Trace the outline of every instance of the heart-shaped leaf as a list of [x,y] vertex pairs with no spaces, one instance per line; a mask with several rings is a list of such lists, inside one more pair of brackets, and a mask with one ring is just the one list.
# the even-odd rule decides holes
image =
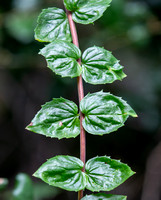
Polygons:
[[96,157],[89,160],[87,162],[85,166],[87,176],[88,176],[86,188],[89,190],[94,191],[108,191],[112,190],[117,187],[125,181],[131,176],[135,173],[130,169],[130,168],[128,165],[124,164],[117,160],[113,160],[108,157],[104,156],[100,157]]
[[92,23],[101,17],[106,9],[109,7],[112,0],[77,0],[64,0],[65,7],[69,10],[73,12],[72,17],[75,22],[83,24],[87,24]]
[[46,58],[48,65],[49,68],[57,74],[62,76],[63,77],[71,77],[71,78],[75,77],[80,76],[81,72],[81,67],[78,63],[77,60],[81,57],[81,53],[78,47],[77,47],[73,44],[68,42],[57,40],[54,41],[43,48],[40,52],[40,54],[44,56]]
[[57,39],[69,41],[70,43],[71,39],[71,36],[69,27],[69,23],[66,15],[64,11],[61,9],[53,7],[54,8],[43,9],[43,10],[39,16],[38,19],[37,23],[38,23],[35,30],[35,39],[41,42],[51,42]]
[[84,165],[82,161],[80,159],[70,156],[57,156],[50,159],[46,162],[35,172],[34,176],[39,178],[50,185],[64,189],[70,191],[78,191],[84,189],[86,184],[86,175],[80,170],[82,170]]
[[126,196],[118,195],[106,194],[102,193],[98,193],[98,194],[87,195],[80,200],[126,200],[127,199]]
[[127,76],[123,73],[123,66],[120,65],[118,60],[108,51],[102,48],[94,46],[94,47],[89,48],[83,53],[82,58],[82,65],[83,71],[82,75],[84,80],[89,83],[94,84],[100,84],[111,83],[115,81],[116,80],[122,80],[122,79]]
[[80,123],[79,118],[77,105],[73,102],[62,98],[57,98],[59,99],[54,99],[51,101],[42,106],[42,108],[36,115],[32,121],[30,125],[27,126],[27,129],[36,133],[37,133],[50,137],[54,138],[53,137],[61,139],[62,138],[67,138],[76,137],[80,132]]
[[95,135],[101,135],[110,133],[117,130],[118,128],[122,127],[129,116],[129,115],[133,117],[137,117],[136,113],[135,112],[122,98],[112,95],[112,94],[101,91],[102,92],[92,93],[94,94],[89,94],[82,100],[80,104],[80,108],[82,112],[85,116],[85,118],[83,121],[83,126],[87,132],[88,132]]

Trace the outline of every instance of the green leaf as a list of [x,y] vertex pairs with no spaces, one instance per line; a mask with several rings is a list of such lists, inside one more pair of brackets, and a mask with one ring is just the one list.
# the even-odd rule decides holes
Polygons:
[[127,199],[126,196],[118,195],[106,194],[102,193],[98,193],[98,194],[87,195],[83,198],[80,200],[126,200]]
[[37,23],[38,23],[35,30],[35,39],[41,42],[51,42],[57,39],[69,41],[69,42],[71,41],[71,37],[69,25],[67,17],[64,11],[61,9],[53,7],[54,8],[43,9],[40,15],[39,15]]
[[86,24],[92,23],[101,17],[106,9],[110,6],[110,2],[113,0],[96,0],[98,1],[92,0],[64,0],[65,7],[69,10],[73,12],[72,16],[73,20],[77,23]]
[[41,166],[34,174],[34,176],[41,179],[45,182],[52,186],[58,187],[70,191],[77,191],[87,189],[93,191],[101,191],[99,190],[109,191],[117,187],[135,173],[130,169],[130,167],[124,164],[119,161],[110,159],[110,158],[105,156],[92,158],[86,162],[85,167],[85,172],[82,172],[83,166],[84,166],[83,162],[79,159],[72,156],[64,156],[60,155],[62,156],[57,156],[50,159]]
[[42,108],[36,115],[32,121],[30,125],[27,126],[27,129],[36,133],[37,133],[53,138],[59,138],[59,139],[63,138],[67,138],[76,137],[80,132],[80,125],[78,111],[77,105],[74,102],[67,100],[63,98],[56,98],[42,106]]
[[86,131],[92,134],[97,135],[101,135],[110,133],[117,130],[118,128],[122,127],[129,116],[129,115],[133,117],[137,117],[137,116],[134,110],[121,98],[113,95],[109,93],[106,93],[102,91],[99,92],[91,94],[89,94],[82,100],[80,104],[80,108],[82,112],[85,116],[85,118],[83,121],[83,126]]
[[116,80],[122,80],[122,79],[127,76],[122,72],[123,66],[120,65],[118,60],[108,51],[102,48],[95,46],[90,48],[89,48],[83,53],[82,58],[82,65],[83,71],[82,75],[84,80],[89,83],[94,84],[100,84],[111,83],[115,81]]
[[14,190],[13,191],[13,200],[33,200],[33,187],[32,182],[29,176],[23,173],[21,173],[17,175],[16,178],[16,185]]
[[100,190],[104,191],[108,191],[112,190],[121,184],[134,174],[134,173],[130,168],[128,165],[124,164],[117,160],[113,160],[108,157],[104,156],[100,157],[96,157],[89,160],[88,161],[85,166],[87,176],[88,176],[86,188],[89,190],[94,191],[100,191]]
[[44,56],[46,58],[48,65],[49,68],[57,74],[62,76],[63,77],[71,77],[71,78],[75,77],[80,76],[81,72],[81,67],[78,63],[77,60],[81,57],[81,53],[79,49],[73,44],[68,42],[57,40],[52,43],[49,44],[40,51],[40,54]]
[[46,162],[35,172],[34,176],[39,178],[50,185],[64,189],[70,191],[78,191],[84,189],[86,184],[86,178],[85,174],[80,170],[82,170],[84,165],[82,161],[80,159],[70,156],[57,156],[50,159]]
[[0,178],[0,192],[4,190],[5,190],[8,185],[8,179],[4,178]]

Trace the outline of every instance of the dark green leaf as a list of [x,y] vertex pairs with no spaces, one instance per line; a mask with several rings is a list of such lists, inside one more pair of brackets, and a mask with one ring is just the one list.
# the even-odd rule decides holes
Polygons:
[[64,189],[70,191],[78,191],[84,189],[86,184],[86,175],[80,170],[82,170],[84,165],[82,161],[80,159],[70,156],[57,156],[50,159],[46,162],[35,172],[34,176],[39,178],[50,185]]
[[0,192],[4,190],[8,185],[8,179],[4,178],[0,178]]
[[100,18],[103,14],[104,12],[110,5],[111,0],[77,0],[71,1],[73,0],[64,0],[64,3],[67,9],[71,11],[73,11],[72,17],[75,22],[83,24],[88,24],[93,22]]
[[128,165],[124,164],[119,161],[110,159],[109,157],[103,156],[101,157],[96,157],[89,160],[88,161],[85,166],[87,176],[88,176],[86,188],[89,190],[94,191],[108,191],[112,190],[121,184],[131,176],[135,173],[130,169],[130,168]]
[[81,57],[81,53],[79,49],[73,44],[68,42],[57,40],[49,44],[40,51],[40,54],[44,56],[46,58],[48,65],[49,68],[57,74],[62,76],[63,77],[75,77],[80,76],[81,72],[81,67],[78,63],[77,60]]
[[82,75],[84,80],[89,83],[94,84],[100,84],[111,83],[115,81],[116,80],[122,80],[122,79],[127,76],[122,72],[123,66],[120,65],[118,60],[108,51],[102,48],[94,46],[94,47],[89,48],[83,53],[82,58],[82,63],[83,73]]
[[80,132],[80,125],[78,111],[77,105],[73,102],[62,98],[57,98],[59,99],[54,99],[51,101],[42,106],[42,108],[36,115],[29,126],[27,126],[27,129],[34,132],[50,137],[55,137],[60,139],[63,138],[67,138],[76,137]]
[[25,174],[21,173],[17,175],[16,178],[16,186],[13,192],[13,199],[16,200],[33,200],[33,187],[32,182],[29,176]]
[[37,26],[35,30],[35,39],[41,42],[51,42],[57,39],[71,41],[71,37],[70,32],[68,20],[66,15],[64,11],[61,9],[53,7],[54,8],[43,9],[43,10],[39,16],[38,19]]
[[123,100],[119,97],[113,95],[109,93],[106,93],[102,91],[99,92],[91,94],[89,94],[81,101],[80,108],[82,112],[85,116],[85,118],[83,121],[83,126],[87,132],[88,132],[95,135],[101,135],[110,133],[117,130],[118,128],[122,127],[129,116],[137,117],[137,116],[133,109]]
[[100,193],[98,194],[86,195],[85,197],[80,200],[126,200],[127,199],[126,196],[119,195],[115,195],[107,194]]

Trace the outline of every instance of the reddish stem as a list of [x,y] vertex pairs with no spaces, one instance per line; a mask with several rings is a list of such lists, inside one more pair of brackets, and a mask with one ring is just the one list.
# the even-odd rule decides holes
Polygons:
[[[80,110],[80,159],[83,161],[84,165],[82,172],[83,171],[84,173],[85,169],[86,152],[86,140],[85,131],[82,125],[82,120],[83,122],[84,116],[83,114]],[[72,18],[72,13],[70,11],[66,10],[66,12],[68,17],[71,33],[74,46],[75,44],[79,49],[79,45],[77,33],[76,29],[75,24]],[[77,79],[78,92],[79,102],[79,104],[84,97],[84,95],[83,82],[81,74]],[[78,200],[80,200],[83,196],[83,190],[82,190],[78,192]],[[78,61],[78,62],[81,66],[81,57]]]

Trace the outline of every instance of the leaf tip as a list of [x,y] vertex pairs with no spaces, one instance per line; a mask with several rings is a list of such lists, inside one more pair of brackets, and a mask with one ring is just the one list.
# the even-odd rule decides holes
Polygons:
[[132,175],[136,174],[136,172],[132,171]]
[[32,122],[24,128],[27,130],[30,130],[30,127],[33,126],[33,122]]
[[36,171],[32,176],[37,178],[39,176],[36,175]]
[[128,76],[124,73],[123,72],[122,79],[127,77]]
[[138,117],[138,116],[135,112],[130,115],[133,117]]

